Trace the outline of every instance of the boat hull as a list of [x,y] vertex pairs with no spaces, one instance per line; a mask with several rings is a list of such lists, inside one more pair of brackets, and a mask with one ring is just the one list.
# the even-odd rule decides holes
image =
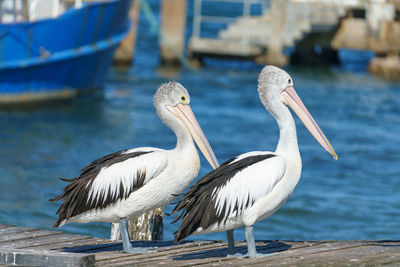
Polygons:
[[[70,98],[80,94],[84,94],[101,89],[104,85],[107,71],[112,62],[115,50],[124,37],[129,28],[127,17],[130,1],[125,0],[89,4],[78,10],[72,10],[55,19],[49,19],[32,23],[15,24],[2,27],[8,34],[0,40],[0,100],[0,104],[13,104],[38,101]],[[67,25],[70,23],[69,27],[61,27],[61,25]]]

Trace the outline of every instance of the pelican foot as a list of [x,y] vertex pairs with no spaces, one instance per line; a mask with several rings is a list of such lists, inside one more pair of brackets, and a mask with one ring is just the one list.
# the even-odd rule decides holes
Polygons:
[[132,247],[130,248],[121,250],[120,252],[123,253],[130,253],[141,254],[152,253],[156,252],[155,248],[151,247],[141,248],[143,247]]
[[259,258],[271,256],[276,254],[278,253],[271,253],[265,254],[261,253],[257,253],[250,255],[248,253],[244,255],[244,257],[253,258]]
[[248,248],[248,253],[242,257],[257,258],[258,258],[270,256],[276,254],[274,253],[263,254],[261,253],[257,253],[255,241],[253,233],[253,226],[246,226],[245,229],[245,234],[247,242]]
[[271,256],[276,254],[278,253],[267,253],[269,254],[256,253],[252,255],[248,256],[250,255],[248,253],[244,254],[238,253],[234,253],[236,254],[229,254],[225,257],[230,258],[259,258]]

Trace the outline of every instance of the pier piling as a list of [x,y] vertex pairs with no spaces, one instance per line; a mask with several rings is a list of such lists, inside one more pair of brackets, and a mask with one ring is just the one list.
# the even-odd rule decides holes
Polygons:
[[283,55],[284,41],[285,28],[286,18],[286,1],[276,0],[270,0],[270,10],[271,18],[270,23],[271,27],[270,34],[271,37],[268,45],[267,46],[267,52],[265,56],[264,64],[270,64],[278,66],[282,66],[288,63],[287,58]]
[[180,65],[180,57],[182,56],[184,49],[184,40],[186,24],[186,0],[162,0],[161,14],[162,18],[161,19],[160,38],[159,38],[161,54],[161,63],[164,65]]
[[121,66],[130,66],[133,60],[136,43],[136,39],[138,26],[138,22],[140,11],[140,0],[134,0],[132,3],[129,14],[129,18],[131,23],[131,27],[129,32],[125,38],[121,43],[115,53],[113,64]]
[[[163,208],[157,208],[157,209],[144,213],[137,218],[131,219],[128,222],[128,230],[131,240],[140,241],[159,241],[163,239]],[[113,223],[111,228],[110,240],[115,241],[121,240],[120,230],[119,227],[119,223]]]

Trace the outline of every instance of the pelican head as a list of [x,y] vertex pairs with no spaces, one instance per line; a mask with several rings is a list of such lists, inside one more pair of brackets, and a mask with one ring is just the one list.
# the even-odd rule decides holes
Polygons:
[[279,114],[287,105],[294,111],[309,131],[324,149],[336,159],[339,158],[338,157],[332,146],[311,115],[295,91],[293,80],[289,74],[283,70],[274,66],[265,66],[261,72],[258,81],[258,89],[261,100],[270,113],[276,118],[279,117]]
[[190,97],[188,91],[178,82],[170,81],[172,82],[165,83],[160,86],[154,96],[154,105],[158,114],[162,121],[172,129],[176,134],[179,139],[179,133],[182,128],[186,128],[196,143],[198,147],[212,167],[215,168],[219,166],[219,164],[211,147],[190,107]]

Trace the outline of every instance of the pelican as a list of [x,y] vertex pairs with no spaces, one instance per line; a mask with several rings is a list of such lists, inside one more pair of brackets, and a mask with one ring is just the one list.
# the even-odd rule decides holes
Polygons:
[[279,141],[275,152],[265,151],[255,151],[242,154],[227,161],[219,167],[205,175],[192,187],[188,191],[177,204],[172,213],[181,212],[174,222],[182,218],[181,226],[174,234],[176,243],[191,235],[214,232],[227,231],[228,241],[228,256],[247,256],[245,255],[232,255],[234,251],[233,230],[240,227],[245,227],[245,232],[248,248],[248,257],[260,257],[265,255],[257,253],[253,233],[253,224],[268,217],[278,210],[288,199],[294,190],[300,178],[302,166],[298,145],[295,123],[287,105],[294,111],[321,146],[337,160],[337,154],[304,105],[293,87],[293,80],[285,71],[273,66],[265,66],[260,74],[258,81],[258,90],[260,98],[264,106],[277,121],[280,133]]
[[207,160],[213,168],[218,167],[218,162],[210,145],[196,119],[190,107],[190,97],[186,89],[180,84],[175,81],[160,85],[154,97],[154,105],[161,120],[174,132],[177,137],[176,147],[170,150],[148,147],[143,147],[119,151],[105,156],[94,161],[82,169],[78,177],[71,179],[61,179],[69,183],[64,189],[63,194],[49,201],[64,200],[57,212],[59,217],[53,227],[58,227],[71,222],[87,223],[96,221],[105,222],[119,222],[123,244],[123,251],[129,253],[145,253],[150,251],[146,249],[132,246],[127,229],[127,219],[136,217],[145,212],[168,204],[187,187],[193,178],[197,176],[200,166],[199,156],[194,144],[193,139]]

